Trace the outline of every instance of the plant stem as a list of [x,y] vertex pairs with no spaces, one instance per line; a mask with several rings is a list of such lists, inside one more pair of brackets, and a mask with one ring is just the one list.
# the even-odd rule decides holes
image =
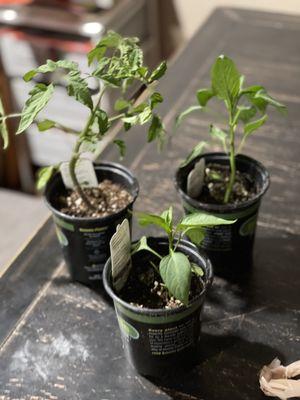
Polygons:
[[0,121],[5,120],[11,118],[17,118],[21,116],[23,114],[19,113],[16,113],[12,114],[4,115],[0,117]]
[[179,235],[179,236],[174,247],[174,252],[175,252],[182,239],[183,234],[182,231]]
[[233,188],[234,183],[235,181],[236,171],[235,150],[235,126],[234,119],[232,116],[233,113],[231,111],[230,116],[229,124],[230,144],[229,154],[230,158],[230,177],[229,181],[224,198],[224,204],[228,204]]
[[106,86],[103,86],[99,94],[97,101],[94,106],[83,130],[76,142],[73,150],[71,159],[69,163],[69,171],[72,182],[74,186],[74,189],[79,195],[83,201],[90,210],[95,210],[95,207],[91,203],[87,196],[85,194],[77,178],[76,173],[76,164],[80,157],[80,148],[82,141],[89,132],[90,128],[94,121],[96,112],[101,102],[101,100],[106,89]]
[[125,116],[125,113],[121,113],[119,114],[109,118],[108,121],[111,122],[112,122],[121,118]]

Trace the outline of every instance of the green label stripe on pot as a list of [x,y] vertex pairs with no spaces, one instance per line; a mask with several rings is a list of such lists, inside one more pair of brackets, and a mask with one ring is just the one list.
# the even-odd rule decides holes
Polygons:
[[61,219],[56,216],[53,217],[56,224],[70,231],[74,232],[75,230],[75,229],[74,225],[65,221]]
[[247,220],[242,224],[239,230],[239,232],[241,236],[245,236],[252,235],[255,231],[258,214],[256,213]]
[[176,322],[190,315],[200,307],[200,302],[197,302],[190,307],[180,312],[180,311],[173,314],[169,314],[161,315],[149,315],[140,313],[136,313],[126,308],[122,305],[118,303],[115,304],[119,319],[119,315],[118,310],[121,314],[125,315],[131,319],[139,322],[151,324],[162,324]]
[[117,316],[118,320],[121,331],[126,335],[136,340],[139,339],[139,333],[135,327],[134,327],[117,314]]
[[56,233],[59,241],[62,246],[68,246],[69,243],[67,238],[62,231],[59,226],[56,225]]
[[[237,219],[245,217],[255,212],[259,207],[259,203],[255,203],[254,205],[241,211],[233,213],[227,212],[229,213],[214,213],[216,214],[210,213],[206,213],[208,214],[212,214],[218,217],[226,219],[227,218],[233,219]],[[184,209],[191,213],[198,212],[202,211],[192,206],[185,201],[183,199],[183,205]]]

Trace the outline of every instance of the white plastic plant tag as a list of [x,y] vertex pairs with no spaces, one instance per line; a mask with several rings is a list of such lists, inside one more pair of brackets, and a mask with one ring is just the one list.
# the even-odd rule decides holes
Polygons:
[[201,160],[195,164],[194,168],[193,169],[189,174],[187,180],[187,194],[192,198],[197,198],[201,193],[203,187],[205,171],[205,162],[204,158],[201,158]]
[[122,223],[117,226],[116,233],[112,237],[110,241],[111,262],[112,268],[112,275],[113,285],[114,289],[118,292],[122,289],[126,282],[127,281],[132,264],[131,259],[131,245],[129,223],[127,219],[124,219]]
[[[82,158],[77,161],[75,171],[79,184],[83,187],[98,187],[98,182],[97,178],[92,161],[88,159]],[[69,168],[69,162],[65,162],[60,165],[60,170],[65,187],[69,189],[75,189],[70,175]]]

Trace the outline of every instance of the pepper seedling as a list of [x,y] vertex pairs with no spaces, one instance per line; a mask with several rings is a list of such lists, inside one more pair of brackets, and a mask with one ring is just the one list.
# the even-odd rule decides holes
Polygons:
[[[9,118],[20,118],[17,135],[23,133],[30,125],[35,124],[41,132],[54,128],[76,135],[77,139],[68,164],[69,172],[74,188],[88,208],[92,207],[77,178],[75,168],[83,153],[88,151],[95,154],[99,143],[106,135],[113,123],[121,120],[126,132],[135,125],[143,125],[148,122],[150,123],[148,131],[148,143],[157,140],[161,146],[165,139],[165,130],[160,117],[156,114],[155,109],[163,100],[162,95],[154,90],[155,82],[163,76],[167,68],[166,61],[161,62],[152,72],[143,62],[143,52],[136,37],[124,37],[110,30],[87,55],[88,66],[95,66],[90,74],[83,74],[76,62],[65,60],[54,61],[50,60],[37,68],[28,72],[23,76],[26,82],[32,81],[36,75],[52,73],[58,70],[64,73],[63,77],[66,83],[67,94],[88,108],[89,114],[85,124],[81,130],[77,131],[58,122],[48,119],[44,120],[38,119],[39,114],[46,106],[50,100],[59,82],[55,81],[48,83],[36,83],[32,89],[21,113],[11,114],[6,114],[0,99],[0,132],[6,149],[9,143],[9,137],[6,123]],[[107,89],[118,91],[119,96],[114,105],[114,112],[110,116],[101,106],[101,101]],[[42,189],[54,173],[59,169],[60,165],[52,165],[39,170],[37,188]],[[143,85],[146,89],[147,96],[141,100],[128,99],[128,90],[139,86]],[[89,78],[97,80],[101,89],[96,96],[92,96],[88,83]],[[124,156],[126,146],[123,140],[117,139],[111,139],[120,151],[120,155]],[[58,75],[53,74],[54,79]]]
[[[210,136],[220,141],[225,152],[229,154],[230,166],[230,175],[224,197],[224,204],[227,204],[230,200],[236,176],[236,155],[241,152],[246,140],[251,135],[268,120],[267,107],[271,106],[280,111],[285,112],[287,107],[282,104],[269,95],[264,87],[260,85],[256,85],[244,87],[244,82],[245,78],[237,69],[232,59],[221,54],[216,60],[211,69],[211,87],[198,90],[196,96],[199,104],[190,107],[181,113],[176,119],[176,124],[179,125],[183,119],[193,112],[201,110],[206,111],[208,102],[213,98],[217,98],[223,101],[227,111],[227,129],[221,129],[217,126],[213,124],[210,125]],[[184,166],[202,153],[204,146],[204,142],[200,142],[193,150],[186,160],[180,166]],[[236,134],[239,124],[243,124],[243,136],[238,146]]]
[[153,266],[160,275],[170,294],[180,301],[185,305],[188,305],[192,273],[202,277],[203,271],[201,267],[189,260],[185,254],[178,250],[178,247],[185,234],[194,243],[199,245],[205,237],[205,228],[225,224],[233,224],[236,220],[228,220],[215,216],[202,213],[193,213],[183,217],[176,225],[173,218],[173,208],[171,207],[159,215],[139,212],[135,213],[141,226],[155,225],[163,230],[167,234],[169,246],[167,255],[162,255],[154,250],[148,245],[146,236],[143,236],[137,244],[135,244],[132,250],[132,255],[143,250],[149,251],[159,259],[159,265],[152,263]]

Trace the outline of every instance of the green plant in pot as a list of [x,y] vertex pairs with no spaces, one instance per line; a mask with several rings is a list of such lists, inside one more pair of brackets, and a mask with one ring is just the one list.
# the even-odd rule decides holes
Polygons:
[[171,207],[160,215],[141,213],[136,213],[139,221],[142,226],[154,225],[164,232],[165,237],[144,237],[130,246],[129,230],[125,234],[122,226],[117,229],[116,236],[112,238],[111,258],[106,263],[103,274],[104,287],[113,300],[116,310],[126,355],[131,364],[143,375],[163,378],[165,374],[172,374],[176,369],[192,367],[197,360],[197,352],[200,336],[200,316],[206,293],[212,283],[213,274],[211,264],[206,255],[190,242],[183,239],[185,235],[198,244],[203,240],[205,227],[223,224],[227,225],[236,222],[197,212],[183,217],[176,223],[173,217],[173,209]]
[[252,253],[258,213],[261,200],[269,186],[269,175],[265,167],[259,162],[241,153],[247,139],[266,123],[268,107],[272,107],[281,112],[286,112],[286,107],[269,95],[264,87],[260,85],[246,86],[244,76],[240,74],[232,60],[226,56],[221,55],[216,60],[211,69],[211,87],[198,90],[196,95],[198,104],[187,109],[177,117],[177,125],[192,112],[209,110],[208,105],[214,98],[224,104],[227,115],[225,128],[210,124],[210,136],[220,141],[225,153],[203,153],[206,144],[202,142],[198,143],[187,158],[180,166],[176,172],[175,183],[182,200],[184,209],[188,213],[196,210],[225,218],[237,218],[237,223],[233,225],[216,227],[207,229],[205,239],[200,246],[209,254],[217,273],[235,276],[237,272],[246,271],[252,264]]
[[[83,283],[98,287],[104,264],[109,255],[109,241],[118,223],[128,216],[138,194],[139,186],[137,181],[130,171],[118,164],[99,160],[103,141],[112,142],[118,147],[122,157],[125,152],[126,146],[124,141],[111,135],[112,128],[118,123],[123,125],[126,132],[134,126],[149,123],[148,134],[148,142],[156,140],[162,145],[166,133],[162,122],[155,109],[163,100],[161,94],[155,91],[155,83],[166,72],[166,63],[162,62],[158,67],[151,71],[143,62],[143,52],[138,43],[138,39],[134,37],[123,37],[110,30],[87,55],[87,62],[91,67],[91,74],[85,74],[80,71],[78,64],[72,61],[63,60],[55,61],[49,60],[43,65],[25,74],[24,79],[27,83],[42,75],[51,73],[52,83],[35,83],[21,113],[6,115],[1,104],[0,115],[0,126],[5,148],[9,145],[6,121],[11,118],[20,118],[17,134],[21,134],[32,124],[36,124],[40,132],[55,128],[76,136],[76,140],[70,159],[57,165],[52,165],[39,170],[37,185],[38,189],[45,188],[46,202],[53,214],[58,237],[73,278]],[[88,109],[88,116],[81,130],[77,131],[54,120],[39,118],[40,113],[44,110],[54,93],[58,83],[55,79],[58,75],[60,83],[64,78],[67,94]],[[103,109],[102,103],[103,97],[108,92],[117,97],[113,110],[109,113]],[[100,91],[93,96],[89,86],[89,79],[98,81]],[[141,88],[145,89],[139,99],[131,99],[129,93]],[[94,165],[90,160],[98,160]]]

